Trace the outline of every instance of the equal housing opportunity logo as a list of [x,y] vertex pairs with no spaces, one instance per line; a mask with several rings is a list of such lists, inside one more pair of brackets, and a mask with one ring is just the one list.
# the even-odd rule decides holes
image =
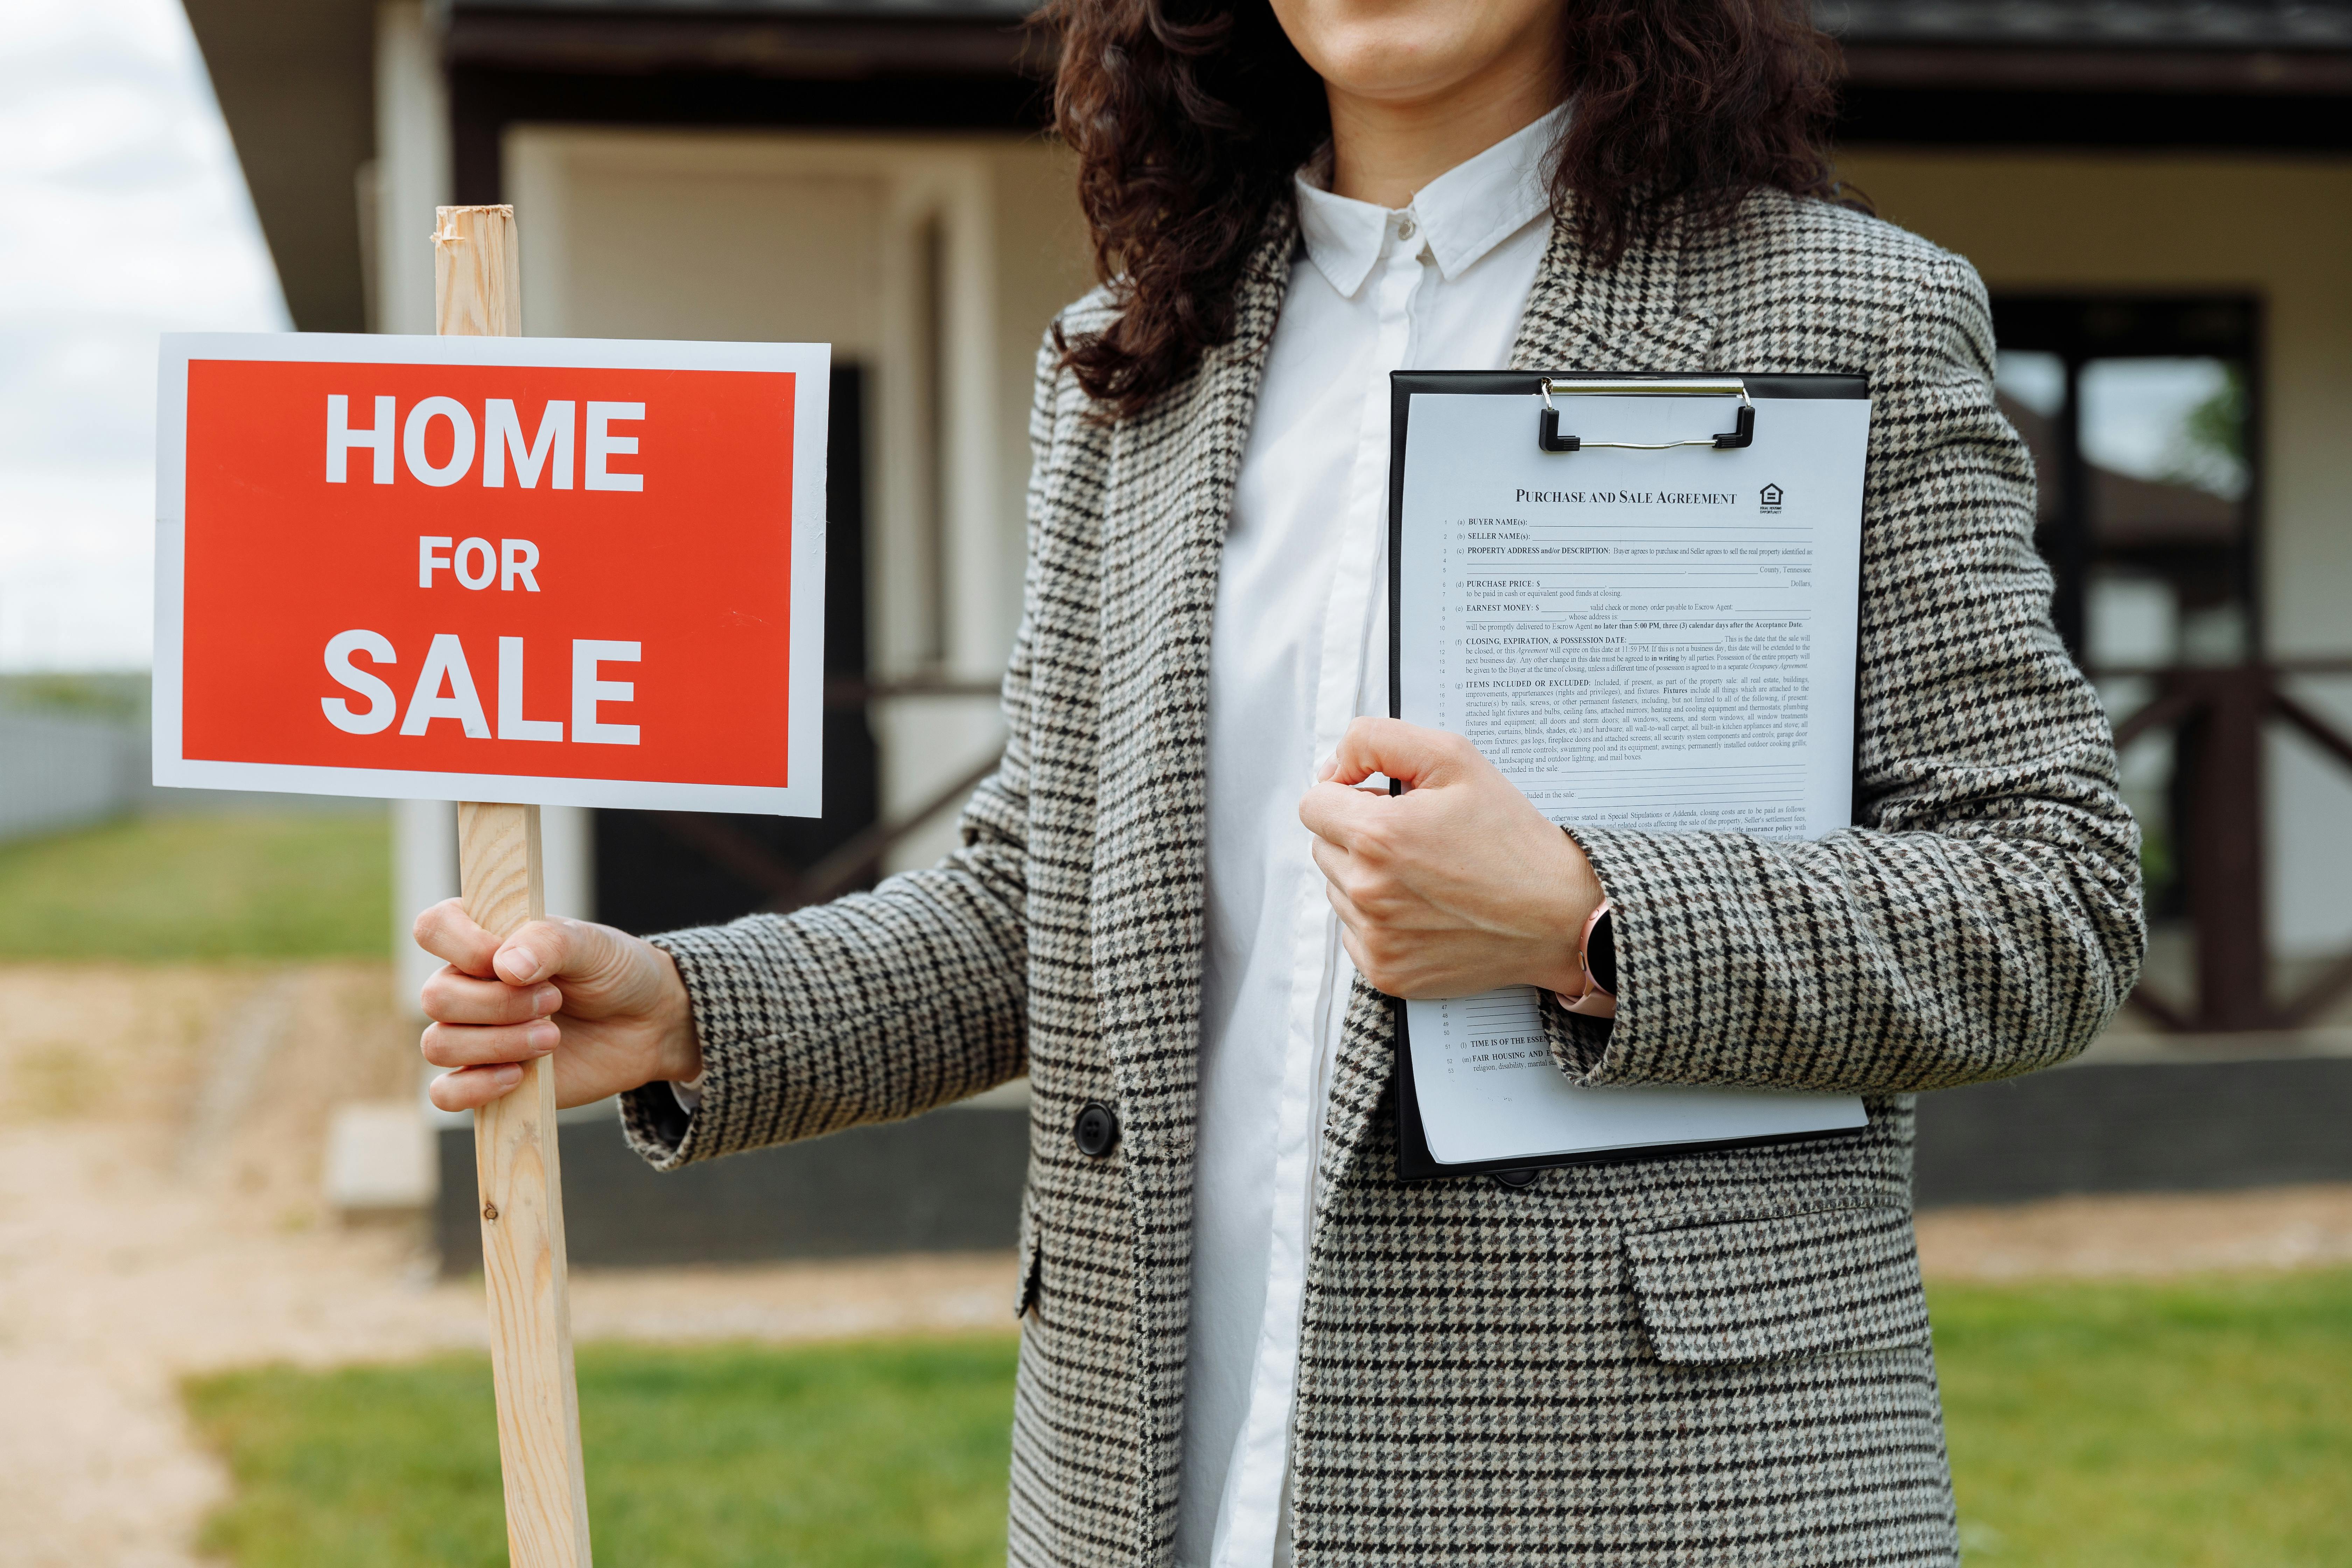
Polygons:
[[1780,511],[1784,494],[1783,488],[1776,484],[1768,483],[1759,493],[1759,512],[1775,515]]

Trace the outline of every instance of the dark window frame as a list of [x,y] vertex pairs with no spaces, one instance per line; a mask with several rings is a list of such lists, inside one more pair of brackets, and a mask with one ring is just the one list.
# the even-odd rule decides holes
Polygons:
[[2080,380],[2083,368],[2093,361],[2141,358],[2214,358],[2242,365],[2246,399],[2244,437],[2247,484],[2239,506],[2242,521],[2232,571],[2245,615],[2246,660],[2259,661],[2267,647],[2262,570],[2265,529],[2264,385],[2265,301],[2258,292],[2161,293],[2118,290],[1996,292],[1991,299],[1997,343],[2001,350],[2054,353],[2065,366],[2066,401],[2052,423],[2059,451],[2059,515],[2036,541],[2057,578],[2052,615],[2070,652],[2080,662],[2087,650],[2087,586],[2096,557],[2088,505],[2087,467],[2080,445]]

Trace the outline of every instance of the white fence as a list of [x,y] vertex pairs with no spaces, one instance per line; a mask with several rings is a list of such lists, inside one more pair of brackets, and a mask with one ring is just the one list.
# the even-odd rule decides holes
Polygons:
[[63,830],[119,816],[198,812],[382,811],[382,802],[371,799],[156,787],[152,784],[149,732],[145,720],[0,706],[0,841]]
[[18,837],[101,820],[131,810],[141,796],[153,793],[147,785],[150,753],[144,728],[116,720],[44,711],[0,710],[0,839]]

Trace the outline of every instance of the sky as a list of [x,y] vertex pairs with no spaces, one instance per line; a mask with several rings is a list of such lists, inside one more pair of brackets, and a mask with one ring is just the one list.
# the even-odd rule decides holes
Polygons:
[[199,56],[177,0],[6,0],[0,4],[0,671],[144,669],[150,661],[156,338],[164,330],[280,331],[290,326],[278,284]]

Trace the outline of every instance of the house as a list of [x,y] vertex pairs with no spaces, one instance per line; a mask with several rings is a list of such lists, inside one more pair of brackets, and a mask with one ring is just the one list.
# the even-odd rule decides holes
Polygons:
[[[1067,156],[1043,137],[1049,41],[1024,28],[1023,0],[185,0],[299,328],[429,331],[431,208],[439,202],[514,202],[521,231],[525,330],[551,334],[830,340],[836,345],[826,798],[823,822],[551,813],[551,903],[645,930],[806,900],[932,856],[998,735],[991,692],[1017,615],[1030,358],[1050,312],[1091,280]],[[2042,546],[2058,571],[2057,619],[2117,715],[2162,927],[2137,1027],[2157,1056],[2174,1034],[2316,1072],[2304,1057],[2352,984],[2352,0],[1817,0],[1848,61],[1840,172],[1886,216],[1970,258],[1992,291],[2007,405],[2043,466]],[[446,811],[402,807],[403,904],[414,907],[454,885]],[[1997,1162],[2025,1184],[2098,1184],[2147,1152],[2054,1173],[2029,1151],[1937,1163],[1929,1148],[1922,1189],[1968,1196],[1970,1169]],[[2194,1180],[2280,1179],[2337,1167],[2286,1134]],[[2297,1079],[2305,1104],[2345,1102]]]

